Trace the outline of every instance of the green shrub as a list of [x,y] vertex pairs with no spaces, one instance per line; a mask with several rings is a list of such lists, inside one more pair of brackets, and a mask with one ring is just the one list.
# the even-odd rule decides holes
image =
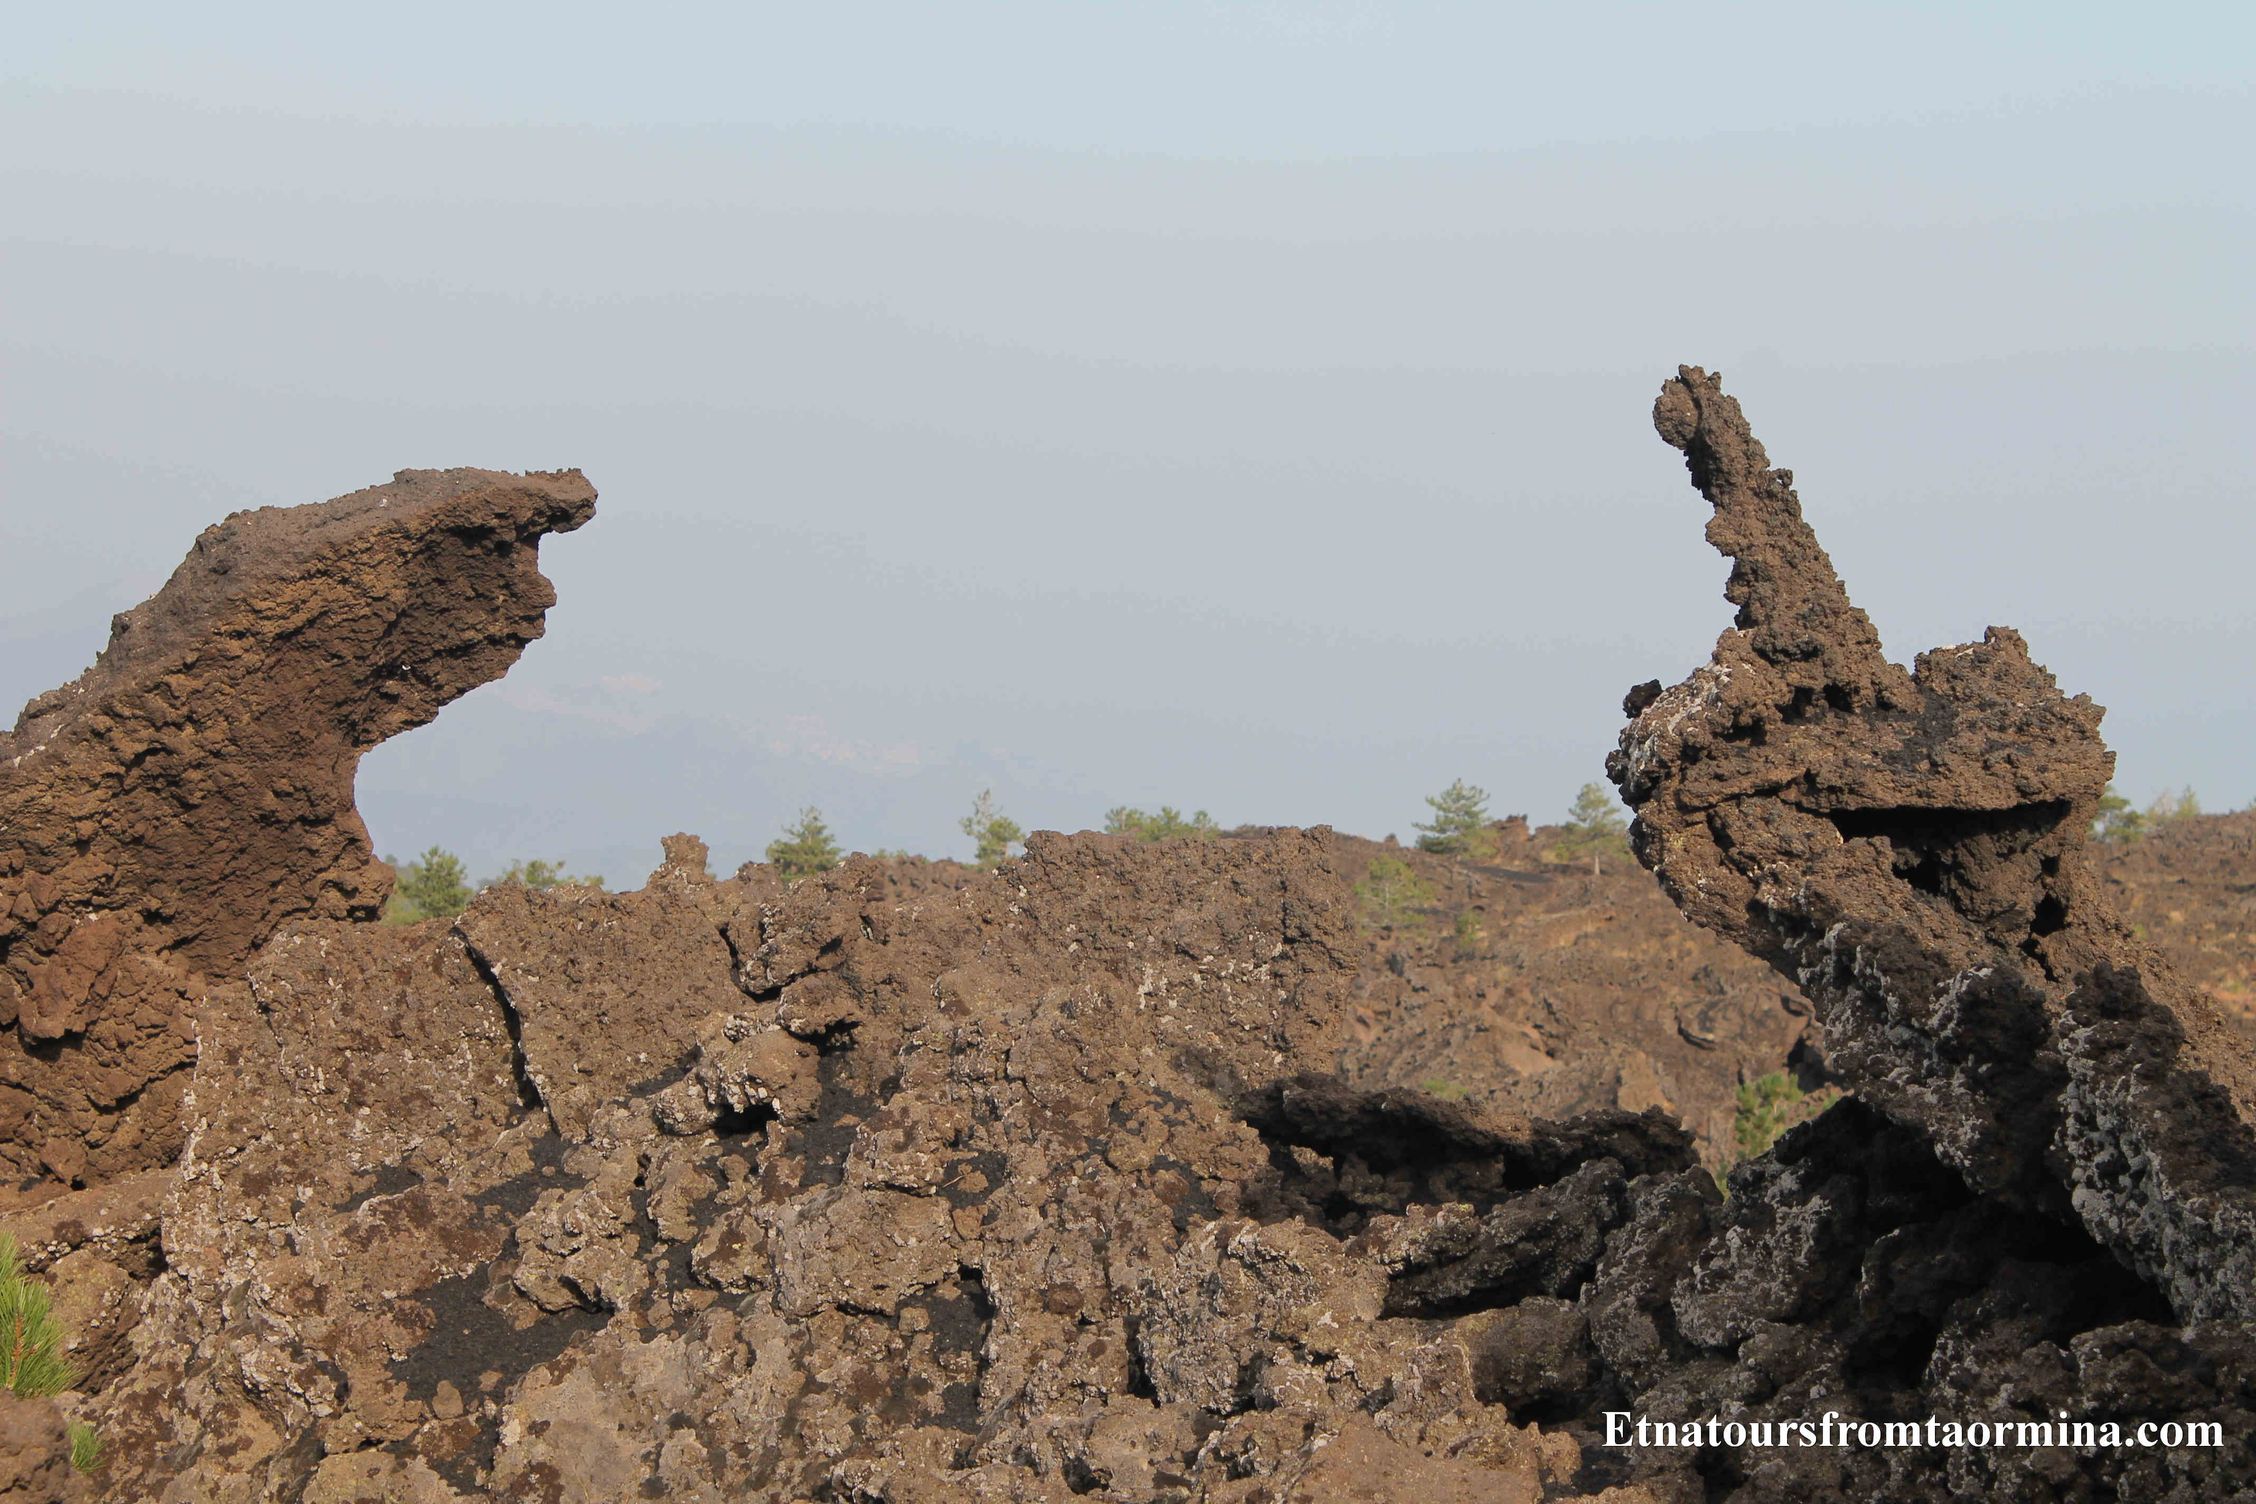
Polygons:
[[971,813],[960,822],[960,828],[975,841],[975,865],[988,869],[994,868],[1010,854],[1010,847],[1023,840],[1024,831],[1016,822],[1001,814],[995,809],[991,789],[979,794]]
[[1477,955],[1486,937],[1484,927],[1478,915],[1469,909],[1458,914],[1454,923],[1452,936],[1455,949],[1460,957],[1469,958]]
[[1787,1129],[1817,1117],[1845,1094],[1837,1087],[1828,1085],[1807,1093],[1789,1073],[1779,1070],[1743,1083],[1738,1089],[1732,1141],[1725,1162],[1715,1175],[1718,1185],[1724,1187],[1730,1167],[1767,1152]]
[[1436,1077],[1427,1079],[1421,1083],[1421,1088],[1429,1094],[1447,1101],[1459,1101],[1465,1099],[1468,1093],[1466,1088],[1444,1078]]
[[765,849],[766,860],[778,869],[779,875],[789,884],[837,867],[842,855],[817,809],[810,806],[803,809],[795,822]]
[[578,876],[566,874],[563,863],[534,859],[520,859],[512,862],[502,874],[488,882],[485,886],[516,884],[535,890],[543,890],[558,886],[582,886],[602,889],[606,882],[600,875]]
[[1186,820],[1175,807],[1163,806],[1156,815],[1131,807],[1117,807],[1107,812],[1105,830],[1108,834],[1129,835],[1145,842],[1184,838],[1209,839],[1219,834],[1219,826],[1205,810],[1199,810]]
[[1558,843],[1553,849],[1554,858],[1564,860],[1590,860],[1594,872],[1598,871],[1601,857],[1605,855],[1627,856],[1629,851],[1625,818],[1613,794],[1603,784],[1589,783],[1581,788],[1570,810]]
[[461,859],[435,845],[418,858],[403,865],[392,858],[385,858],[398,871],[394,890],[384,909],[385,921],[406,924],[433,918],[451,918],[465,911],[474,895]]
[[1373,859],[1363,880],[1356,887],[1366,921],[1375,927],[1386,929],[1411,928],[1423,923],[1422,909],[1431,903],[1434,895],[1431,887],[1419,878],[1407,862],[1395,857],[1381,856]]
[[1773,1072],[1741,1084],[1737,1091],[1737,1109],[1734,1121],[1734,1143],[1735,1159],[1753,1158],[1767,1151],[1790,1124],[1786,1111],[1806,1095],[1797,1082],[1785,1072]]
[[1457,780],[1439,794],[1425,797],[1434,814],[1432,820],[1414,825],[1420,833],[1415,844],[1424,851],[1467,859],[1486,859],[1495,856],[1496,842],[1484,790]]
[[2095,839],[2112,844],[2123,844],[2139,839],[2145,832],[2146,816],[2131,805],[2130,801],[2117,793],[2111,782],[2106,786],[2099,800],[2092,833]]
[[2174,795],[2166,792],[2156,798],[2145,813],[2151,825],[2199,816],[2202,812],[2199,800],[2189,785]]
[[[24,1398],[47,1398],[71,1388],[79,1376],[76,1365],[62,1352],[67,1337],[52,1311],[51,1295],[46,1286],[23,1270],[18,1247],[13,1237],[0,1232],[0,1386]],[[94,1425],[74,1420],[66,1425],[71,1467],[85,1474],[103,1466],[102,1443]]]
[[2117,794],[2111,782],[2104,790],[2098,803],[2093,833],[2097,840],[2115,845],[2137,840],[2167,823],[2201,814],[2200,802],[2189,786],[2173,794],[2166,791],[2160,795],[2143,811],[2134,808],[2127,799]]
[[581,886],[602,889],[606,880],[599,875],[569,875],[563,863],[537,859],[514,859],[503,873],[475,887],[468,880],[466,866],[458,856],[435,845],[419,857],[402,865],[394,856],[384,860],[396,870],[395,885],[381,916],[386,923],[411,924],[434,918],[452,918],[464,912],[482,888],[513,884],[540,891],[560,886]]

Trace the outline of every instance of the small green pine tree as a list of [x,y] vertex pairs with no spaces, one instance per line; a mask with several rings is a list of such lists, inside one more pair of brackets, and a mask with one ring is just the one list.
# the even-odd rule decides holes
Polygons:
[[1743,1083],[1737,1090],[1737,1109],[1734,1121],[1734,1143],[1735,1159],[1753,1158],[1767,1151],[1788,1126],[1788,1110],[1805,1095],[1791,1075],[1781,1071],[1768,1074]]
[[1471,958],[1479,953],[1486,939],[1485,928],[1479,916],[1473,910],[1464,910],[1457,915],[1452,932],[1455,949],[1460,957]]
[[[75,1384],[80,1376],[77,1366],[62,1352],[67,1337],[52,1311],[50,1291],[22,1268],[18,1246],[12,1236],[0,1232],[0,1387],[26,1399],[57,1395]],[[103,1466],[102,1444],[95,1426],[82,1421],[70,1421],[66,1428],[71,1466],[81,1473],[92,1473]]]
[[394,891],[387,903],[384,918],[392,923],[410,923],[433,918],[451,918],[465,911],[474,895],[461,859],[435,845],[418,858],[403,865],[386,858],[398,870]]
[[1425,799],[1434,812],[1433,820],[1416,824],[1414,828],[1421,832],[1415,844],[1424,851],[1470,859],[1484,859],[1495,855],[1496,843],[1485,791],[1456,779],[1446,790]]
[[1207,839],[1219,834],[1219,826],[1205,810],[1199,810],[1187,819],[1175,807],[1163,806],[1156,815],[1134,808],[1123,806],[1107,811],[1105,829],[1108,834],[1130,835],[1143,842],[1183,838]]
[[1627,855],[1626,822],[1612,794],[1602,784],[1590,783],[1581,788],[1570,810],[1554,855],[1563,859],[1590,859],[1594,872],[1598,871],[1601,857],[1608,854]]
[[982,868],[992,869],[1008,856],[1012,846],[1022,841],[1025,832],[1018,824],[996,810],[991,790],[979,794],[971,813],[960,822],[960,827],[975,843],[975,864]]
[[66,1336],[52,1313],[50,1294],[44,1285],[23,1270],[14,1238],[0,1233],[0,1386],[24,1398],[39,1398],[61,1393],[75,1381],[74,1365],[61,1353]]
[[2120,844],[2136,840],[2144,833],[2147,817],[2131,805],[2130,801],[2117,793],[2111,782],[2105,788],[2098,802],[2093,832],[2094,838],[2105,843]]
[[1787,1130],[1817,1117],[1845,1095],[1839,1087],[1828,1084],[1806,1093],[1790,1073],[1778,1070],[1742,1083],[1737,1090],[1732,1143],[1723,1149],[1721,1166],[1713,1172],[1718,1185],[1728,1194],[1727,1174],[1734,1165],[1767,1152]]
[[810,806],[802,810],[797,820],[775,841],[766,848],[766,860],[776,867],[787,884],[839,866],[841,853],[816,808]]
[[2195,817],[2201,814],[2201,806],[2193,790],[2188,785],[2175,794],[2163,793],[2150,805],[2146,813],[2150,824],[2160,824]]
[[105,1459],[101,1440],[95,1425],[82,1421],[71,1421],[67,1428],[71,1465],[77,1472],[90,1474],[98,1471],[103,1467]]

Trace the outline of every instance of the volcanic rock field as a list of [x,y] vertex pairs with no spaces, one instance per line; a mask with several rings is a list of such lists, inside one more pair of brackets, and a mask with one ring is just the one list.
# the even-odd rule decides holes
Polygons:
[[[558,603],[537,565],[541,539],[591,522],[596,493],[577,472],[416,471],[324,504],[240,513],[209,529],[82,677],[29,703],[0,751],[0,1216],[72,1331],[78,1385],[52,1400],[0,1396],[0,1497],[208,1504],[375,1501],[1162,1501],[2229,1500],[2256,1497],[2256,814],[2193,820],[2118,851],[2090,839],[2113,764],[2089,699],[2063,694],[2011,629],[1893,664],[1720,380],[1689,366],[1664,384],[1653,419],[1706,499],[1736,618],[1683,683],[1632,688],[1608,774],[1634,812],[1634,863],[1557,864],[1523,823],[1478,863],[1407,852],[1315,827],[1158,842],[1041,832],[998,870],[862,857],[788,886],[764,864],[716,875],[695,836],[665,836],[641,889],[490,887],[457,920],[376,923],[391,882],[352,803],[359,756],[509,669]],[[1609,1411],[1666,1419],[2044,1420],[2059,1413],[2220,1424],[2223,1448],[1610,1446]],[[1738,1088],[1777,1071],[1843,1094],[1761,1155],[1728,1164]],[[1461,928],[1374,929],[1355,890],[1377,856],[1410,861]],[[105,1466],[69,1468],[66,1422],[97,1427]]]

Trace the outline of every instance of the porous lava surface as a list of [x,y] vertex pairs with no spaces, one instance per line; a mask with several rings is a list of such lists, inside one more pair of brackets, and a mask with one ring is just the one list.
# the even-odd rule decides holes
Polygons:
[[[1353,939],[1331,835],[1151,847],[1115,838],[1041,836],[1001,875],[933,891],[866,859],[784,891],[764,868],[716,882],[687,836],[641,891],[493,889],[452,926],[292,925],[204,1015],[191,1139],[162,1212],[167,1260],[131,1337],[138,1360],[101,1400],[116,1496],[158,1499],[540,1499],[1340,1497],[1372,1470],[1450,1498],[1536,1498],[1575,1475],[1576,1449],[1490,1401],[1456,1308],[1499,1288],[1572,1293],[1628,1180],[1691,1162],[1684,1133],[1655,1115],[1546,1126],[1354,1091],[1304,1070],[1337,1050]],[[1535,1230],[1510,1267],[1461,1266],[1455,1243],[1507,1205]]]
[[1674,688],[1636,687],[1610,774],[1635,812],[1634,848],[1686,915],[1771,962],[1815,1002],[1830,1061],[1857,1096],[1732,1176],[1732,1198],[1669,1297],[1680,1361],[1638,1404],[1787,1419],[1828,1403],[1878,1420],[1946,1416],[2217,1419],[2228,1444],[2214,1451],[1704,1452],[1697,1464],[1706,1488],[1761,1497],[1833,1495],[2234,1498],[2255,1492],[2256,1143],[2249,1126],[2256,1076],[2248,1037],[2136,937],[2112,908],[2089,847],[2093,818],[2113,765],[2088,698],[2064,696],[2011,630],[1921,655],[1911,672],[1888,661],[1805,520],[1788,470],[1776,469],[1716,377],[1690,366],[1663,387],[1653,418],[1715,510],[1707,536],[1733,563],[1725,595],[1739,610],[1708,663]]
[[536,568],[540,537],[579,526],[592,515],[594,491],[577,472],[524,476],[451,469],[412,472],[321,506],[243,511],[206,530],[160,593],[114,620],[108,647],[79,680],[32,700],[0,743],[0,1179],[88,1184],[173,1161],[181,1146],[180,1096],[195,1049],[195,1013],[208,983],[237,979],[254,951],[290,918],[371,918],[390,889],[353,804],[359,755],[508,668],[541,628],[555,594]]
[[[1637,690],[1613,772],[1637,812],[1636,849],[1690,918],[1774,969],[1771,979],[1670,920],[1673,950],[1620,946],[1625,902],[1602,875],[1543,870],[1532,850],[1454,874],[1477,954],[1359,924],[1355,886],[1379,848],[1319,829],[1164,842],[1040,833],[996,873],[862,859],[787,888],[760,865],[720,879],[684,835],[641,890],[492,888],[456,921],[372,925],[373,886],[323,909],[335,867],[308,863],[306,888],[243,961],[201,965],[178,1158],[60,1190],[12,1221],[39,1268],[108,1269],[102,1369],[66,1407],[101,1426],[111,1463],[89,1486],[109,1501],[1162,1500],[2231,1499],[2256,1491],[2256,1344],[2248,1334],[2246,1046],[2112,913],[2083,838],[2109,766],[2092,706],[2062,698],[2009,633],[1892,668],[1728,397],[1688,367],[1655,414],[1714,503],[1741,619],[1686,685]],[[1726,1199],[1678,1120],[1625,1094],[1620,1062],[1682,1048],[1768,1069],[1813,1021],[1851,1097],[1732,1172]],[[1607,1411],[1660,1420],[2046,1420],[2220,1421],[2223,1449],[1610,1447]],[[1459,997],[1501,1025],[1635,976],[1637,996],[1525,1044],[1558,1059],[1503,1080],[1479,1028],[1453,1030],[1433,977],[1471,967]],[[11,1417],[24,1467],[47,1465],[45,1412]],[[1670,1105],[1721,1099],[1722,1068],[1669,1094]]]

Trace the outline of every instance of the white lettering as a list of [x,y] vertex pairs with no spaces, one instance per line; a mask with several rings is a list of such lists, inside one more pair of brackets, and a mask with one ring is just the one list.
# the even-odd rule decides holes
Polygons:
[[2057,1412],[2059,1419],[1962,1422],[1930,1415],[1921,1420],[1877,1422],[1847,1418],[1834,1409],[1815,1419],[1725,1421],[1718,1415],[1675,1421],[1654,1421],[1630,1411],[1604,1410],[1604,1445],[1690,1449],[1802,1447],[1929,1448],[2074,1448],[2087,1452],[2131,1446],[2224,1448],[2226,1430],[2221,1422],[2139,1422],[2129,1426],[2113,1421],[2072,1420],[2068,1411]]

